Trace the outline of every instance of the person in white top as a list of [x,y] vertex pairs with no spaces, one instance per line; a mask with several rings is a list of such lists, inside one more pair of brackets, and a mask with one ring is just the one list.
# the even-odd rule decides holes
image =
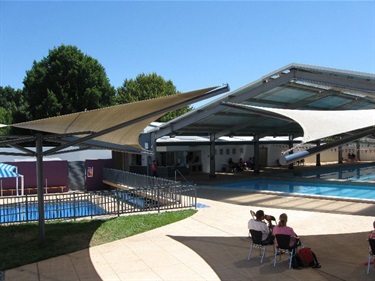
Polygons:
[[272,244],[274,240],[274,238],[272,234],[272,232],[269,227],[264,221],[265,217],[264,211],[262,210],[258,210],[255,215],[256,217],[255,219],[253,218],[248,221],[248,228],[250,232],[250,229],[257,230],[262,232],[262,238],[263,242],[266,242]]

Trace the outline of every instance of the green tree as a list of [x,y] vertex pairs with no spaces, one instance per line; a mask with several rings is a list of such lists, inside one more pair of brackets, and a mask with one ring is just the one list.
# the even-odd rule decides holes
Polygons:
[[[11,123],[12,117],[10,112],[2,107],[0,107],[0,124],[9,125]],[[3,127],[0,125],[0,135],[5,135],[10,134],[11,131],[11,127]]]
[[[171,80],[166,81],[164,78],[154,73],[147,75],[143,73],[137,76],[136,79],[125,80],[122,87],[117,88],[116,104],[130,103],[143,100],[156,98],[170,95],[179,94]],[[191,107],[186,106],[182,108],[174,111],[169,112],[156,121],[165,122],[171,120],[191,110]]]
[[[0,123],[9,125],[10,124],[26,121],[27,117],[26,115],[28,110],[27,111],[28,106],[26,100],[25,102],[24,96],[21,90],[14,90],[11,86],[3,87],[0,86]],[[8,134],[12,131],[10,127],[8,127],[1,130],[2,134]]]
[[61,45],[57,48],[50,50],[48,56],[38,62],[34,61],[32,68],[26,72],[26,76],[24,80],[24,91],[26,99],[29,104],[30,116],[31,119],[37,119],[72,113],[81,111],[94,109],[112,105],[115,94],[115,89],[110,84],[104,69],[97,60],[82,53],[77,47]]

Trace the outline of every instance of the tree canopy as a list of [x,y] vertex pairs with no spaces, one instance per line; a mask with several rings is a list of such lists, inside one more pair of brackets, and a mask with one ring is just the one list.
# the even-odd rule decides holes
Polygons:
[[115,89],[110,84],[104,69],[97,60],[81,52],[77,47],[61,45],[57,48],[50,50],[48,56],[38,62],[34,61],[31,69],[26,72],[26,76],[24,80],[24,91],[25,97],[29,105],[30,117],[32,120],[99,108],[112,105],[115,94]]
[[[179,94],[171,80],[166,81],[163,77],[160,76],[155,73],[152,73],[147,75],[143,73],[137,76],[136,79],[125,80],[122,87],[117,88],[116,104],[128,103],[155,98],[177,94]],[[174,111],[172,111],[161,117],[158,121],[165,122],[173,119],[191,110],[191,107],[186,106],[182,108]]]
[[[28,105],[24,98],[23,94],[21,90],[15,90],[9,86],[5,87],[0,87],[0,123],[8,125],[11,124],[21,122],[27,119]],[[8,127],[1,129],[1,133],[6,134],[10,133],[12,130]]]
[[[26,75],[23,81],[25,87],[21,90],[15,90],[10,87],[0,87],[0,117],[1,123],[8,124],[16,123],[95,109],[117,104],[129,103],[149,99],[172,95],[179,94],[171,80],[166,80],[155,73],[147,74],[141,73],[134,79],[126,79],[121,87],[116,90],[110,83],[103,66],[95,59],[81,52],[76,46],[62,45],[49,51],[48,55],[39,61],[34,61],[30,70],[26,71]],[[156,121],[166,122],[191,110],[191,107],[186,106],[180,109],[168,113]]]

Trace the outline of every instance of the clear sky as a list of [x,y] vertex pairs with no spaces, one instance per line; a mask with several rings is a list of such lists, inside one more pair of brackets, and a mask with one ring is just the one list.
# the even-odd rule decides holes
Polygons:
[[62,45],[75,45],[84,53],[98,60],[105,69],[111,84],[115,87],[121,86],[125,79],[134,79],[140,73],[156,73],[167,80],[171,80],[179,91],[184,92],[228,83],[232,91],[252,82],[271,72],[291,63],[298,63],[360,72],[375,73],[375,1],[204,1],[146,1],[8,1],[0,0],[0,86],[10,86],[16,89],[23,87],[23,80],[27,71],[31,69],[34,60],[39,61],[48,55],[49,50]]

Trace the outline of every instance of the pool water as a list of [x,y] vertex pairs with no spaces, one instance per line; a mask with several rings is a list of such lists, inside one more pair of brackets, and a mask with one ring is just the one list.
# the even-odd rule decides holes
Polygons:
[[320,196],[353,199],[358,199],[375,200],[375,184],[363,185],[332,184],[326,183],[295,182],[262,180],[257,180],[255,181],[240,182],[217,185],[221,187],[238,189],[243,190],[264,191],[268,191],[304,195]]
[[346,179],[352,181],[375,181],[375,167],[373,166],[367,166],[369,167],[352,168],[354,169],[346,170],[341,170],[332,172],[316,174],[314,175],[305,175],[302,177],[307,178],[332,179]]
[[[44,206],[44,215],[45,219],[50,219],[73,218],[106,214],[105,210],[90,201],[79,201],[81,202],[69,203],[46,203]],[[0,208],[0,223],[16,222],[35,221],[39,219],[38,205],[37,203],[29,204],[23,204],[12,205],[11,207],[4,207]]]

